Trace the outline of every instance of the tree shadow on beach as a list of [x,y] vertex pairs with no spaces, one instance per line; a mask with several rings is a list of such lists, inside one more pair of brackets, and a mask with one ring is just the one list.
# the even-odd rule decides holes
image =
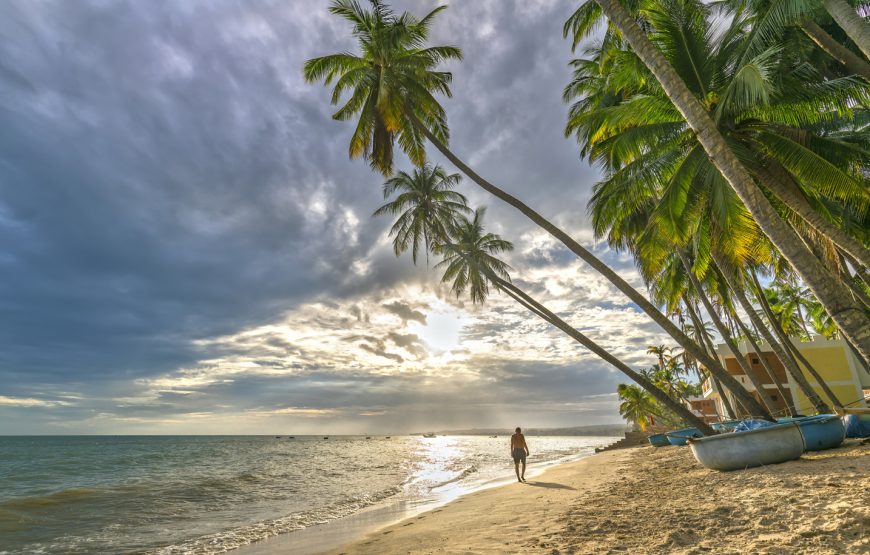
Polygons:
[[575,490],[575,488],[562,484],[550,482],[532,481],[526,481],[526,485],[551,489],[562,489]]

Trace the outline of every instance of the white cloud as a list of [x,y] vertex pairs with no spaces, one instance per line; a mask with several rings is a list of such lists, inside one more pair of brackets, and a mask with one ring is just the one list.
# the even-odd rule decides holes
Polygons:
[[70,403],[62,401],[54,401],[31,398],[25,398],[4,396],[0,395],[0,406],[27,407],[53,407],[67,405]]

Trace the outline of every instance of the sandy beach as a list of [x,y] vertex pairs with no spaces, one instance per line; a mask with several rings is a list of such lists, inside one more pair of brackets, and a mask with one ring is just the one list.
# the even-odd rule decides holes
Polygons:
[[[459,553],[502,553],[597,554],[602,553],[833,554],[870,552],[870,446],[851,439],[838,449],[805,454],[799,461],[728,473],[707,470],[696,463],[688,448],[636,448],[611,451],[552,468],[526,484],[515,484],[469,494],[445,506],[373,532],[332,552],[338,554]],[[280,543],[274,543],[274,553],[281,553]]]

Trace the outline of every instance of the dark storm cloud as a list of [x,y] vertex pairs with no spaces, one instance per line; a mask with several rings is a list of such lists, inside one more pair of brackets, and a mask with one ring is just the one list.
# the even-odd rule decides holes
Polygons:
[[[419,375],[375,376],[363,369],[325,369],[315,360],[286,362],[287,352],[304,358],[305,349],[280,334],[260,335],[260,345],[199,343],[261,325],[314,299],[377,298],[369,307],[343,304],[341,319],[315,315],[309,323],[353,337],[347,330],[370,321],[377,306],[405,322],[426,324],[428,307],[410,299],[380,298],[379,292],[394,285],[433,277],[380,243],[389,221],[369,218],[380,202],[381,177],[371,173],[364,162],[347,160],[347,143],[353,124],[332,121],[328,88],[303,83],[300,66],[309,57],[355,48],[346,23],[326,13],[328,2],[274,0],[169,2],[45,1],[11,0],[0,8],[0,375],[0,395],[52,403],[43,418],[57,422],[110,415],[132,418],[206,411],[218,405],[255,410],[287,406],[333,408],[340,406],[395,408],[412,402],[468,405],[468,390],[421,390]],[[576,145],[562,136],[566,109],[559,96],[569,77],[570,46],[561,38],[561,25],[574,6],[560,2],[457,1],[438,19],[431,42],[462,46],[466,60],[448,67],[454,72],[454,98],[444,100],[452,131],[451,147],[484,175],[579,236],[588,237],[585,203],[597,174],[579,159]],[[567,402],[589,392],[612,391],[613,377],[603,366],[513,365],[501,360],[481,370],[495,385],[472,396],[482,402],[521,399],[523,391],[535,390],[534,399]],[[538,230],[516,212],[464,183],[460,188],[477,204],[489,204],[488,226],[519,245],[511,264],[522,270],[567,268],[575,258],[558,244],[521,254],[521,238]],[[245,353],[255,367],[298,371],[290,377],[238,376],[142,400],[143,381],[194,366],[209,371],[207,359]],[[410,362],[425,356],[424,339],[397,329],[378,337],[356,337],[357,346],[389,361]],[[622,272],[631,272],[631,262],[597,244],[594,249]],[[593,291],[567,277],[560,281],[582,301]],[[437,3],[403,1],[395,7],[421,13]],[[493,329],[463,332],[468,337],[488,337]],[[543,294],[542,285],[529,283],[530,290]]]
[[[19,379],[68,379],[69,374],[151,373],[196,360],[188,340],[238,329],[292,306],[294,299],[360,285],[347,275],[350,262],[365,257],[383,227],[367,217],[376,201],[378,178],[347,160],[341,129],[330,121],[322,91],[301,84],[300,67],[313,45],[330,52],[348,45],[334,39],[333,23],[292,2],[224,3],[15,3],[5,5],[0,24],[2,72],[0,76],[0,219],[3,279],[0,371]],[[388,283],[402,266],[383,256],[378,277]]]

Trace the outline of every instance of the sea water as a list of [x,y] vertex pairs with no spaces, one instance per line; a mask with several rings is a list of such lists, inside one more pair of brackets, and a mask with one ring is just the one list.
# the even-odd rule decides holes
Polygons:
[[[100,553],[218,554],[265,538],[344,518],[381,503],[445,500],[509,477],[513,472],[508,437],[464,436],[419,437],[349,436],[311,437],[241,436],[45,436],[36,437],[0,437],[0,554],[51,554]],[[615,438],[575,436],[550,437],[529,437],[531,468],[576,459],[593,453],[595,447],[612,442]]]

